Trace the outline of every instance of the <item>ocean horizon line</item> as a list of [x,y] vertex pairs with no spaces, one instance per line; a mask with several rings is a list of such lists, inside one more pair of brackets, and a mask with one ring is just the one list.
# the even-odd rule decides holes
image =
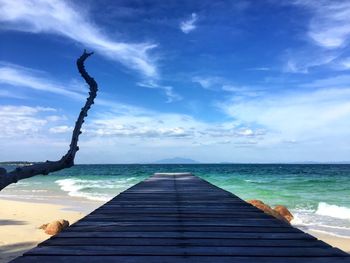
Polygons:
[[[195,162],[191,163],[181,162],[176,162],[172,163],[172,162],[167,163],[159,162],[139,162],[109,163],[77,163],[74,165],[291,165],[289,164],[298,165],[349,165],[350,161],[323,162],[311,161],[304,162]],[[0,165],[28,165],[38,163],[43,163],[36,161],[0,161]]]

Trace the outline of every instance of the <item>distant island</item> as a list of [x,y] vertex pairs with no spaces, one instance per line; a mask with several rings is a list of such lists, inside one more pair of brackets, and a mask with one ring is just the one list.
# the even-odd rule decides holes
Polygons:
[[160,164],[199,164],[199,162],[192,159],[187,158],[175,157],[174,158],[170,158],[159,160],[153,163]]

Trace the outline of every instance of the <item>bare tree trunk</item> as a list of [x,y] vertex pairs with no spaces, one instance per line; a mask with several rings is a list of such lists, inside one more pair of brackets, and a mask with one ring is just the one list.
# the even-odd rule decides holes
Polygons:
[[73,166],[76,153],[79,149],[78,145],[78,139],[80,134],[82,133],[81,128],[85,118],[97,95],[98,87],[96,81],[89,75],[85,69],[84,63],[87,58],[94,53],[87,53],[84,49],[84,53],[78,58],[77,62],[77,67],[81,75],[89,86],[89,95],[84,106],[81,110],[76,122],[72,135],[70,146],[67,152],[60,160],[56,161],[48,161],[27,166],[21,167],[17,167],[14,171],[8,172],[3,168],[0,167],[0,191],[4,188],[10,184],[15,183],[20,180],[41,174],[46,175],[52,172],[58,171],[63,169],[68,168]]

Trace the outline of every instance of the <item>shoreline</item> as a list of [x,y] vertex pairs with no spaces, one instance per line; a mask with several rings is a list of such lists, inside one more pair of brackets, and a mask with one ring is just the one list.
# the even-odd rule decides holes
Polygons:
[[318,239],[323,241],[328,244],[336,248],[338,248],[345,252],[350,254],[350,238],[347,238],[334,236],[330,234],[321,233],[317,231],[309,230],[302,230],[305,232],[314,236]]
[[[74,210],[76,206],[72,206],[68,201],[68,205],[58,204],[55,202],[43,202],[27,200],[16,200],[0,197],[0,263],[5,263],[21,255],[26,251],[34,247],[52,236],[45,234],[43,230],[37,228],[45,223],[60,219],[66,219],[72,224],[88,214],[90,212],[100,206],[103,202],[89,202],[89,207],[86,207]],[[350,238],[344,238],[303,228],[298,228],[304,231],[327,243],[344,251],[350,254]]]

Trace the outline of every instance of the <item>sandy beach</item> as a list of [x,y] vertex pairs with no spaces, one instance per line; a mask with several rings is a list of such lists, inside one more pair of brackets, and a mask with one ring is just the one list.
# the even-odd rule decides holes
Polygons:
[[39,243],[51,237],[43,232],[45,231],[37,228],[41,225],[58,219],[65,219],[72,223],[73,223],[85,215],[81,212],[78,212],[65,210],[64,206],[52,204],[25,202],[0,199],[0,263],[4,263],[9,261],[35,246]]
[[[86,213],[67,210],[67,207],[61,205],[45,203],[40,203],[17,201],[2,199],[0,199],[0,263],[5,263],[18,256],[50,237],[49,235],[45,234],[43,230],[37,228],[45,223],[60,219],[67,219],[71,224],[83,217]],[[343,238],[312,231],[306,231],[311,234],[335,247],[337,247],[349,253],[350,251],[350,239]]]
[[325,242],[329,244],[334,247],[336,247],[348,253],[350,253],[350,239],[348,238],[346,238],[338,237],[322,233],[314,231],[305,231],[312,235]]

